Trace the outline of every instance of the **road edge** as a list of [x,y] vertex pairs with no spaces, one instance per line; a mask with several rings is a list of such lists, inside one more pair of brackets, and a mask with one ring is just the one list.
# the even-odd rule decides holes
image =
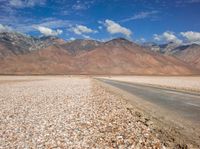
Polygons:
[[[180,126],[176,126],[178,125],[172,121],[161,116],[154,112],[157,112],[153,110],[150,112],[145,109],[146,106],[148,105],[152,106],[156,108],[157,106],[150,104],[147,102],[145,106],[143,106],[143,103],[133,102],[132,99],[135,98],[139,98],[127,92],[110,85],[103,82],[95,78],[92,79],[102,87],[106,89],[107,91],[112,93],[121,97],[128,102],[138,111],[143,114],[146,118],[151,120],[153,123],[153,130],[157,133],[158,133],[161,140],[163,144],[169,147],[169,148],[173,147],[174,148],[200,148],[200,145],[196,139],[194,142],[194,137],[192,132],[191,135],[186,135],[185,131],[184,133],[184,128]],[[173,146],[170,145],[174,144],[173,145]],[[170,133],[169,131],[170,129]]]

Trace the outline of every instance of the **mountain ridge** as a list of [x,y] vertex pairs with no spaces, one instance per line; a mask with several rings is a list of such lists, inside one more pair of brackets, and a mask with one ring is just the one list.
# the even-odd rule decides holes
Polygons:
[[[142,46],[150,50],[161,54],[174,56],[175,57],[188,64],[192,67],[199,69],[200,69],[200,45],[195,43],[187,44],[183,44],[181,45],[173,43],[170,43],[162,45],[152,44],[145,44]],[[156,50],[155,51],[155,46],[158,49]]]
[[[123,38],[119,38],[111,40],[107,42],[101,42],[93,40],[87,40],[81,39],[68,42],[60,41],[60,38],[45,37],[47,38],[41,38],[38,43],[36,42],[35,50],[26,49],[28,52],[23,52],[16,54],[8,53],[15,49],[15,46],[12,46],[12,50],[8,49],[0,43],[0,54],[7,51],[7,55],[2,58],[0,56],[0,74],[75,74],[98,75],[122,75],[126,74],[143,75],[191,75],[200,73],[195,69],[191,68],[185,63],[171,56],[159,54],[146,49],[139,45],[135,43]],[[15,43],[16,47],[18,47],[22,46],[23,51],[27,47],[23,47],[21,40],[17,38],[16,41],[20,41]],[[27,37],[24,41],[25,43],[29,43],[29,40],[39,40],[37,39],[31,39],[34,37]],[[13,39],[9,45],[12,45]],[[30,47],[34,46],[30,43]],[[19,49],[16,50],[20,51]]]

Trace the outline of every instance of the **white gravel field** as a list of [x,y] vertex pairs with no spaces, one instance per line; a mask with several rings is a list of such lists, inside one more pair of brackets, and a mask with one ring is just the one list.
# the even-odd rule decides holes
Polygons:
[[77,148],[75,149],[84,148],[138,148],[144,149],[155,148],[165,148],[159,139],[159,136],[155,134],[150,126],[149,120],[142,121],[142,116],[136,111],[125,100],[118,96],[107,91],[98,85],[92,79],[85,77],[61,77],[57,76],[53,77],[11,77],[0,76],[0,149],[25,148]]
[[199,76],[194,77],[190,76],[167,76],[169,77],[161,76],[112,76],[108,77],[100,77],[102,78],[114,80],[121,81],[129,82],[134,83],[144,84],[151,85],[166,87],[178,89],[191,91],[195,91],[200,93],[200,76],[198,77]]

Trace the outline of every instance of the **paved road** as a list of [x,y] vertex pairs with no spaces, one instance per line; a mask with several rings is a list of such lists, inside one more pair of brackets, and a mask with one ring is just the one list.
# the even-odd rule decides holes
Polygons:
[[186,118],[195,122],[200,122],[200,95],[196,94],[188,93],[181,92],[168,89],[165,89],[136,84],[123,82],[111,80],[103,79],[97,79],[99,80],[123,90],[124,90],[139,97],[144,100],[148,101],[159,106],[171,111],[174,111],[184,118]]

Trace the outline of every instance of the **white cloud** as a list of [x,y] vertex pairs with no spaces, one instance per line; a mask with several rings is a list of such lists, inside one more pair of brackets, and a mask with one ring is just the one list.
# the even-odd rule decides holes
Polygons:
[[72,37],[68,40],[73,41],[76,39],[73,37]]
[[46,2],[46,0],[9,0],[9,5],[13,7],[20,8],[30,7],[34,7],[36,5],[44,5]]
[[72,7],[73,10],[77,10],[77,11],[81,10],[85,10],[91,7],[91,5],[92,5],[97,1],[93,0],[87,1],[88,0],[82,1],[84,0],[76,0],[74,5]]
[[37,29],[39,31],[41,31],[39,32],[46,36],[57,36],[63,33],[63,31],[59,29],[55,30],[53,30],[49,28],[41,26],[37,26],[33,28]]
[[54,18],[45,18],[47,19],[43,19],[39,24],[34,24],[40,26],[45,26],[49,28],[56,28],[71,27],[73,23],[74,22],[67,20],[62,20]]
[[0,25],[0,33],[3,32],[8,32],[12,31],[12,28],[7,26],[5,26],[1,24]]
[[156,10],[152,11],[147,11],[145,12],[143,11],[139,13],[134,15],[134,16],[127,18],[121,21],[121,22],[125,22],[133,20],[142,19],[144,19],[152,16],[158,13],[158,11],[154,11]]
[[87,35],[83,35],[84,38],[87,39],[91,39],[91,37]]
[[154,34],[153,36],[154,40],[159,41],[163,40],[162,39],[162,36],[157,34]]
[[146,39],[142,37],[142,38],[139,39],[139,41],[144,42],[146,42]]
[[86,26],[80,25],[75,25],[77,26],[70,29],[76,34],[79,35],[81,35],[85,33],[96,33],[97,31],[91,29]]
[[181,32],[181,35],[187,39],[187,42],[200,44],[200,32],[186,31],[188,32]]
[[105,20],[104,26],[105,25],[107,29],[107,31],[111,34],[115,34],[119,33],[123,34],[128,37],[130,37],[132,33],[131,30],[121,26],[121,25],[111,20],[107,20],[109,19]]
[[87,9],[87,6],[83,4],[79,4],[81,3],[73,5],[72,9],[73,8],[75,10],[83,10]]
[[9,4],[12,6],[17,7],[22,7],[24,5],[22,1],[20,0],[10,0]]
[[160,35],[156,34],[154,34],[154,40],[159,41],[169,42],[173,42],[177,44],[181,44],[182,42],[182,40],[178,39],[174,34],[173,32],[168,31],[164,32],[164,33]]
[[178,43],[182,42],[173,34],[175,33],[169,32],[164,32],[163,35],[164,39],[166,39],[166,41]]
[[42,26],[53,29],[66,28],[70,28],[77,23],[77,22],[69,20],[63,20],[55,18],[43,18],[39,20],[34,18],[29,18],[10,16],[1,16],[0,14],[0,23],[3,24],[8,25],[14,29],[15,31],[25,33],[27,34],[28,33],[35,31],[35,27],[38,26]]

